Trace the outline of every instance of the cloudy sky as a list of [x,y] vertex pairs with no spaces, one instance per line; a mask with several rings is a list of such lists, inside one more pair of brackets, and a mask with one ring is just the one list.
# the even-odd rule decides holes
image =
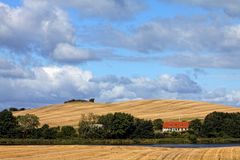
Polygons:
[[0,0],[0,108],[13,106],[20,107],[35,107],[55,103],[60,103],[71,98],[82,99],[95,98],[99,102],[106,102],[123,101],[135,99],[185,99],[205,101],[236,106],[240,106],[240,0],[96,0]]

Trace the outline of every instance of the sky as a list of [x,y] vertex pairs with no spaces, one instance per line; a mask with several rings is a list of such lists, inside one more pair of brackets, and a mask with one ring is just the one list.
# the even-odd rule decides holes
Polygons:
[[240,107],[240,0],[234,0],[99,0],[95,1],[89,0],[0,0],[0,108],[17,107],[24,107],[28,108],[63,102],[70,99],[84,99],[95,98],[97,102],[112,102],[147,99],[181,99],[203,101]]

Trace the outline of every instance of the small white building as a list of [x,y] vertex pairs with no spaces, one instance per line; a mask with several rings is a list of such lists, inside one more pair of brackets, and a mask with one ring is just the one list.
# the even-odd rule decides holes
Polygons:
[[187,131],[189,128],[189,122],[176,122],[172,121],[170,122],[164,122],[162,131],[165,132],[178,132]]

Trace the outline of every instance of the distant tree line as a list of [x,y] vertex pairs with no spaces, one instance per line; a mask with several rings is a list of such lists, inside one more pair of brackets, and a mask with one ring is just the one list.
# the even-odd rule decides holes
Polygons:
[[27,109],[24,108],[18,108],[20,109],[13,107],[12,107],[8,109],[10,110],[8,111],[23,111]]
[[[92,114],[86,115],[82,115],[81,119],[79,123],[79,127],[78,131],[81,138],[110,139],[118,139],[139,138],[154,138],[155,134],[154,133],[154,127],[156,127],[157,128],[151,120],[146,120],[133,117],[131,114],[116,112],[118,113],[110,113],[105,115],[99,116]],[[162,129],[162,123],[160,124],[158,123],[154,123],[158,125],[158,129]],[[156,120],[156,122],[158,121],[160,120]]]
[[88,100],[78,99],[72,99],[64,102],[66,105],[66,103],[79,102],[86,103],[84,102],[89,102],[93,103],[96,101],[94,100],[96,99],[92,98]]
[[207,115],[203,121],[196,119],[191,121],[189,131],[180,133],[176,132],[168,133],[161,133],[163,122],[161,119],[149,120],[140,119],[135,117],[130,114],[118,112],[99,116],[94,114],[82,114],[79,123],[78,128],[74,128],[73,126],[51,127],[48,124],[40,125],[39,119],[36,115],[30,114],[23,115],[15,117],[10,110],[3,110],[0,114],[0,138],[45,139],[70,139],[74,138],[89,139],[140,139],[163,138],[187,138],[195,143],[198,137],[216,138],[217,137],[227,137],[240,138],[240,113],[232,113],[214,112]]
[[38,127],[40,126],[39,118],[37,116],[30,114],[28,114],[21,116],[14,117],[11,111],[7,110],[3,110],[0,114],[0,138],[25,138],[36,139],[41,138],[46,139],[65,138],[69,138],[76,137],[77,133],[75,129],[71,126],[53,127],[49,127],[49,125],[45,123],[42,127]]
[[155,129],[160,131],[162,128],[162,120],[158,119],[154,121],[136,118],[129,114],[125,113],[112,113],[100,116],[92,114],[84,115],[86,114],[81,115],[81,119],[79,123],[78,129],[76,129],[72,126],[51,127],[47,124],[40,126],[39,118],[35,115],[29,114],[14,117],[11,111],[7,110],[3,110],[0,114],[0,138],[24,138],[37,139],[41,138],[45,139],[68,138],[73,138],[80,137],[78,138],[97,139],[116,139],[139,138],[154,138],[155,134],[154,133]]

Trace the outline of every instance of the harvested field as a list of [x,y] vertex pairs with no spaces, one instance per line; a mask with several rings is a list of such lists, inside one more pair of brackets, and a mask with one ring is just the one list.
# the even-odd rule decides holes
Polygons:
[[240,159],[240,147],[214,148],[165,148],[143,147],[138,147],[130,146],[132,147],[114,146],[0,146],[0,159],[3,160],[51,160],[63,160],[67,159],[76,160],[236,160]]
[[92,113],[101,115],[112,112],[123,112],[130,113],[137,117],[147,119],[154,119],[161,118],[165,120],[178,120],[179,116],[183,120],[190,120],[196,118],[203,118],[209,113],[214,111],[227,112],[240,112],[240,108],[233,107],[216,104],[201,102],[182,100],[140,100],[138,101],[132,101],[116,103],[105,104],[101,103],[83,103],[77,102],[64,104],[60,104],[52,105],[24,111],[16,112],[15,111],[14,115],[23,115],[28,113],[37,115],[40,119],[42,125],[46,123],[52,126],[57,126],[70,125],[77,126],[81,114],[86,113]]

